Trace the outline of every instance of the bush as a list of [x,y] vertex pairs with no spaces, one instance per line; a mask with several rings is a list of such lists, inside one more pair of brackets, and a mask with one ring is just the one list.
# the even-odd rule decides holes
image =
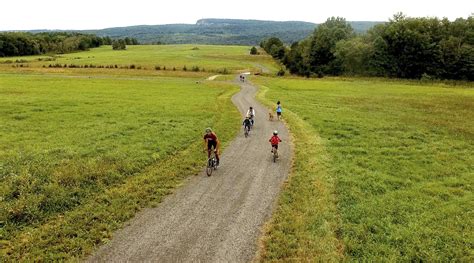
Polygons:
[[229,74],[230,72],[226,69],[228,68],[222,68],[224,69],[220,69],[219,68],[218,73],[222,74],[226,75],[224,74]]
[[161,70],[161,66],[157,65],[156,67],[155,65],[155,70]]
[[284,76],[285,74],[285,70],[281,69],[277,72],[277,76]]
[[257,55],[258,53],[257,48],[256,47],[252,47],[250,51],[250,54],[253,55]]

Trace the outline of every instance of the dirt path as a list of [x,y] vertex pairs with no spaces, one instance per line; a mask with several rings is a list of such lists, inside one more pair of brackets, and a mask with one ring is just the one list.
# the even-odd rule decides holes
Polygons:
[[211,81],[216,79],[218,77],[222,75],[214,75],[210,77],[206,80],[211,80]]
[[[253,99],[257,89],[248,83],[241,84],[241,91],[231,99],[243,115],[250,105],[256,109],[256,119],[254,128],[248,138],[243,137],[243,131],[226,149],[221,158],[221,166],[208,178],[203,171],[200,175],[189,179],[176,193],[167,197],[158,207],[141,212],[123,229],[115,233],[113,240],[102,248],[92,257],[87,260],[91,262],[122,262],[126,261],[139,262],[145,261],[166,262],[249,262],[254,258],[262,226],[269,217],[282,184],[288,174],[292,152],[288,143],[289,138],[288,131],[282,123],[268,121],[268,110]],[[270,146],[268,140],[275,129],[279,131],[284,142],[280,147],[281,158],[274,164],[271,160]]]

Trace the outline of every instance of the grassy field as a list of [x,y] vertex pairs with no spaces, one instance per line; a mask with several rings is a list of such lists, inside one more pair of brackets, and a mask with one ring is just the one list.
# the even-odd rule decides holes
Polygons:
[[[157,65],[161,69],[182,71],[185,65],[187,71],[192,71],[194,67],[210,72],[222,72],[226,70],[230,73],[240,71],[253,71],[258,72],[267,69],[271,72],[276,72],[279,68],[270,56],[266,55],[253,56],[249,54],[250,47],[242,46],[223,46],[201,45],[144,45],[142,46],[127,46],[127,50],[119,51],[112,50],[111,46],[104,46],[85,52],[67,54],[52,56],[38,56],[18,57],[0,58],[0,64],[4,67],[20,66],[29,67],[40,67],[58,64],[64,66],[77,65],[75,66],[85,65],[123,67],[130,67],[132,64],[135,69],[143,69],[154,70]],[[17,61],[22,63],[14,63]]]
[[240,123],[240,116],[230,101],[230,96],[238,90],[235,86],[220,82],[209,82],[193,77],[135,77],[63,75],[0,74],[0,260],[61,260],[81,257],[91,252],[95,246],[107,240],[112,232],[141,208],[158,202],[185,178],[200,171],[204,164],[205,156],[201,152],[202,143],[200,139],[204,129],[209,126],[215,127],[223,141],[227,142],[235,135]]
[[263,242],[262,261],[288,260],[299,261],[319,259],[326,261],[352,260],[363,261],[456,261],[472,262],[474,258],[474,188],[474,91],[471,87],[421,84],[416,82],[406,82],[375,80],[314,80],[258,78],[256,82],[262,86],[260,97],[267,105],[280,99],[284,108],[284,117],[292,130],[296,151],[296,159],[291,176],[279,200],[278,210],[267,228]]

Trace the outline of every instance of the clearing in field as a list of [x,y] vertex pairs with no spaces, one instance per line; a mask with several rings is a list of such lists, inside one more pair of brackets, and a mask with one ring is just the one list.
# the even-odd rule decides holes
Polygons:
[[370,80],[315,80],[258,78],[262,88],[260,96],[268,104],[281,99],[284,110],[283,116],[288,122],[294,137],[297,160],[289,183],[281,196],[278,210],[268,228],[264,243],[263,260],[289,259],[310,260],[316,258],[328,260],[343,259],[369,261],[449,261],[454,260],[471,261],[473,248],[474,162],[474,91],[471,87],[421,84],[417,82]]

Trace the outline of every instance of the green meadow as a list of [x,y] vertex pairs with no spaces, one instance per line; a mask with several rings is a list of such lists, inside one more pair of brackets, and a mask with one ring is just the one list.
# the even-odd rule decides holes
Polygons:
[[[203,131],[208,125],[216,129],[224,146],[239,133],[240,115],[229,98],[240,89],[230,82],[236,73],[244,71],[275,73],[280,67],[267,55],[250,56],[249,47],[194,45],[128,46],[126,51],[114,51],[108,46],[77,53],[48,56],[0,58],[0,261],[78,261],[90,254],[142,208],[155,206],[187,178],[201,172],[207,157],[201,152]],[[259,99],[270,108],[278,100],[282,101],[284,120],[290,129],[295,153],[291,173],[280,194],[275,214],[265,227],[259,260],[275,262],[342,261],[456,261],[471,262],[474,258],[474,156],[474,90],[471,83],[449,84],[376,79],[340,78],[310,79],[254,76],[250,79],[260,87]],[[213,81],[205,81],[211,75],[220,75]],[[56,63],[62,67],[48,67]]]
[[127,50],[112,50],[111,46],[103,46],[99,48],[95,48],[85,52],[48,56],[43,55],[39,56],[33,56],[1,58],[0,61],[5,66],[16,65],[15,61],[22,62],[23,66],[34,67],[40,67],[58,64],[63,66],[68,65],[83,66],[88,65],[99,66],[130,67],[132,64],[134,68],[153,70],[158,66],[162,69],[182,71],[185,66],[187,71],[192,71],[194,67],[198,67],[200,71],[221,72],[225,70],[229,73],[233,73],[239,71],[252,71],[256,72],[263,71],[276,72],[279,68],[276,62],[269,56],[265,54],[257,55],[249,55],[250,47],[244,46],[224,46],[202,45],[141,45],[137,46],[127,46]]
[[405,81],[368,79],[338,79],[310,80],[295,78],[257,78],[256,82],[261,86],[260,99],[269,106],[281,99],[284,110],[283,117],[290,126],[296,151],[293,172],[280,197],[277,211],[268,225],[263,242],[262,261],[292,260],[301,261],[319,259],[323,261],[438,261],[472,261],[474,257],[474,188],[474,90],[472,85],[456,86]]
[[215,127],[225,143],[232,139],[239,126],[239,114],[230,101],[230,96],[239,90],[234,85],[224,83],[203,81],[199,78],[187,77],[127,78],[100,76],[0,74],[0,207],[0,258],[14,260],[61,260],[81,257],[91,252],[95,245],[102,243],[140,208],[157,203],[186,177],[198,173],[204,165],[206,157],[200,150],[202,146],[201,137],[206,126]]

